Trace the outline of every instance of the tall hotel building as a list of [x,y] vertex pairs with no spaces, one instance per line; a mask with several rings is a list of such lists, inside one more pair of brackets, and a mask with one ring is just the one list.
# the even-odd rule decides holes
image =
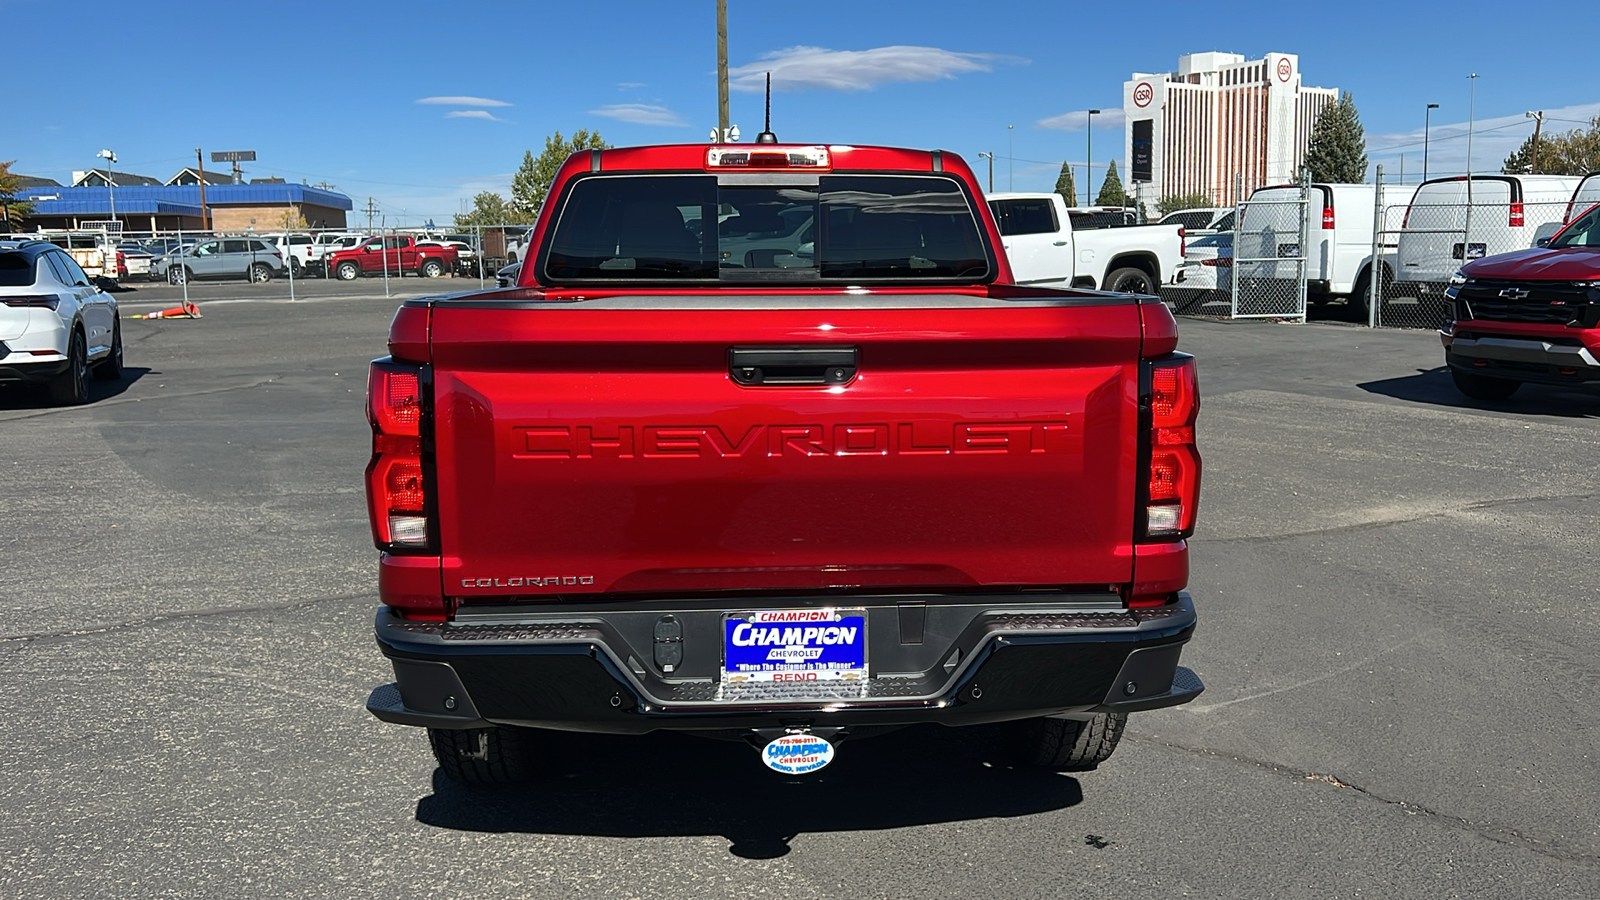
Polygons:
[[1240,54],[1209,52],[1180,56],[1177,71],[1160,74],[1136,74],[1124,84],[1126,179],[1132,183],[1132,194],[1152,209],[1162,196],[1201,193],[1219,207],[1236,204],[1235,175],[1241,175],[1244,196],[1259,186],[1294,182],[1318,114],[1339,97],[1337,89],[1302,86],[1297,55],[1276,53],[1249,62]]

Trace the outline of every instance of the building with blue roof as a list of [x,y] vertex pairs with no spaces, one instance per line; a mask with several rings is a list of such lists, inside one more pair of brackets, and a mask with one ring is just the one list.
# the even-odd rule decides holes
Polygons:
[[33,203],[33,210],[25,220],[26,230],[78,229],[85,222],[104,222],[113,219],[112,207],[125,232],[192,230],[247,231],[268,232],[281,229],[285,214],[302,216],[311,228],[344,228],[353,205],[351,198],[340,192],[294,183],[204,184],[204,214],[199,184],[143,184],[114,186],[37,186],[17,190],[17,199]]

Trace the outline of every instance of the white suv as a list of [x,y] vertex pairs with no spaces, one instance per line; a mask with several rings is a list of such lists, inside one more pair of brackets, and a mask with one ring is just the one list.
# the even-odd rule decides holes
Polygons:
[[111,380],[122,378],[123,346],[115,297],[100,290],[72,257],[51,243],[40,241],[0,241],[0,382],[44,383],[57,405],[85,404],[89,393],[88,378],[91,368],[97,378]]

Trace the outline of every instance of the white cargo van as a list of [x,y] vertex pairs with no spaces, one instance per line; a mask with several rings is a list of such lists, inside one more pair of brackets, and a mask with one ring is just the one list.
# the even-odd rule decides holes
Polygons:
[[1600,202],[1600,170],[1583,176],[1568,203],[1562,221],[1563,225],[1580,215],[1593,205]]
[[1450,276],[1467,261],[1534,247],[1542,226],[1561,222],[1579,181],[1577,177],[1542,175],[1472,175],[1433,179],[1419,185],[1406,211],[1396,243],[1395,296],[1441,301]]
[[[1307,255],[1307,297],[1312,303],[1325,303],[1336,297],[1352,297],[1351,304],[1365,304],[1371,272],[1376,185],[1313,183],[1310,192]],[[1297,256],[1300,230],[1299,185],[1278,185],[1256,189],[1244,205],[1232,251],[1236,259],[1265,259]],[[1294,266],[1281,263],[1235,263],[1247,270],[1238,273],[1243,277],[1294,278]],[[1383,205],[1398,220],[1410,189],[1397,185],[1383,185]],[[1387,234],[1379,253],[1385,277],[1389,277],[1394,244]],[[1385,222],[1385,230],[1399,225]]]

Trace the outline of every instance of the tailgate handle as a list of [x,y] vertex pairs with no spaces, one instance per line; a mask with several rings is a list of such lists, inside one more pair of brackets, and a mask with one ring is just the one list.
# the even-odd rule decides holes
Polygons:
[[855,377],[857,367],[858,347],[822,347],[791,347],[730,348],[730,376],[739,385],[835,385],[847,383]]

